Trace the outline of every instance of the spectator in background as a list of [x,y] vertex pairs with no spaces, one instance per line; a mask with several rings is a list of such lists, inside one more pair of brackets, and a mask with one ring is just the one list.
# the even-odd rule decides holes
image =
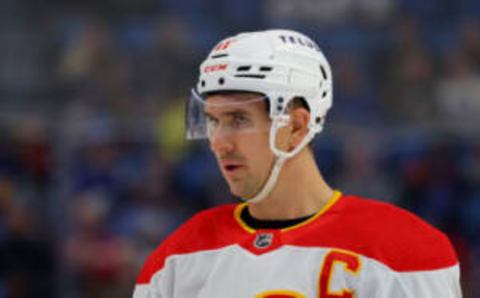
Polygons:
[[480,101],[478,97],[480,93],[480,73],[476,71],[475,60],[475,56],[469,55],[466,49],[462,48],[457,48],[447,53],[443,57],[443,69],[442,76],[436,85],[435,96],[440,114],[440,120],[459,125],[464,125],[478,121],[478,115],[480,115]]
[[17,298],[32,298],[55,297],[55,276],[56,262],[53,255],[53,250],[51,236],[48,232],[48,226],[38,218],[34,214],[28,207],[22,205],[15,196],[15,186],[12,180],[4,177],[0,177],[0,227],[1,231],[0,240],[0,294],[2,297]]
[[343,54],[335,54],[332,64],[335,69],[334,79],[336,83],[335,88],[335,109],[333,109],[329,118],[337,123],[355,125],[377,125],[383,121],[382,116],[382,105],[378,102],[378,98],[371,86],[371,82],[361,67],[360,58],[352,54],[343,53]]
[[469,61],[473,62],[474,67],[476,72],[480,71],[480,35],[478,34],[480,31],[480,20],[473,18],[466,18],[460,23],[459,34],[458,34],[460,39],[459,43],[459,47],[464,51]]
[[148,97],[147,99],[154,100],[158,106],[173,100],[180,96],[179,90],[186,90],[193,79],[193,74],[190,74],[193,67],[193,60],[195,57],[195,52],[193,51],[192,34],[188,25],[182,18],[173,17],[158,19],[151,35],[151,45],[146,54],[140,56],[136,70],[141,78],[142,93]]
[[395,122],[401,122],[418,123],[427,122],[435,119],[433,84],[434,80],[434,66],[432,60],[434,58],[429,55],[428,50],[422,41],[421,30],[416,19],[412,17],[408,17],[399,19],[395,26],[393,37],[387,50],[387,55],[385,63],[381,68],[380,79],[383,90],[382,101],[386,110],[386,119],[391,119]]
[[362,23],[379,23],[385,21],[392,12],[395,4],[393,0],[341,0],[337,1],[321,0],[310,0],[297,2],[286,0],[264,0],[264,11],[267,18],[274,24],[283,24],[291,22],[304,23],[309,23],[325,25],[334,25],[349,24],[358,21]]
[[70,212],[72,220],[72,227],[66,239],[64,248],[66,268],[78,283],[76,287],[77,294],[81,297],[101,298],[114,297],[124,297],[130,289],[128,279],[131,272],[129,268],[134,267],[130,262],[133,252],[130,244],[109,231],[107,223],[110,203],[101,193],[87,192],[79,194],[70,204]]
[[389,202],[398,204],[400,202],[398,191],[390,180],[392,178],[382,172],[380,161],[384,154],[379,144],[384,142],[378,140],[373,134],[358,129],[345,143],[342,148],[343,158],[341,165],[340,173],[336,180],[336,185],[346,193],[357,193],[365,197],[374,198],[378,198]]

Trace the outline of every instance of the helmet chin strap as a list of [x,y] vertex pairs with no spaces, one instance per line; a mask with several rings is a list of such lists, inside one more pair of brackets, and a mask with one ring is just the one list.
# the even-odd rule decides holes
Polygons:
[[253,197],[249,199],[242,199],[250,203],[258,203],[265,199],[270,193],[277,182],[278,176],[282,167],[284,163],[287,158],[282,156],[283,157],[277,157],[271,170],[269,177],[264,185],[260,191]]
[[262,201],[270,194],[276,183],[284,162],[295,155],[299,152],[312,140],[314,136],[321,129],[314,129],[310,128],[306,136],[302,140],[298,146],[289,152],[282,151],[276,148],[275,144],[276,134],[278,129],[287,125],[289,121],[289,116],[283,115],[276,118],[273,122],[270,130],[269,141],[270,147],[272,151],[275,155],[276,159],[271,169],[270,174],[267,180],[261,189],[256,195],[251,198],[241,198],[245,201],[251,203],[258,203]]

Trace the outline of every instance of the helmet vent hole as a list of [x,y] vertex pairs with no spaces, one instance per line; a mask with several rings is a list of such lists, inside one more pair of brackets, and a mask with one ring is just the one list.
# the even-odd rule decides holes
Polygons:
[[326,79],[327,81],[327,74],[325,68],[321,65],[320,64],[320,69],[323,77],[325,81]]
[[203,81],[202,79],[201,83],[201,87],[205,87],[206,84],[204,79]]
[[225,79],[223,78],[219,78],[218,82],[221,86],[222,85],[225,83]]
[[265,75],[251,74],[236,74],[235,77],[242,78],[248,78],[261,79],[265,79]]
[[315,121],[317,125],[318,124],[321,122],[321,118],[320,117],[316,117]]
[[211,59],[215,59],[219,58],[226,57],[229,55],[227,54],[219,54],[211,56]]
[[262,72],[269,72],[273,70],[273,68],[269,66],[263,66],[258,69]]
[[283,97],[279,97],[278,100],[279,103],[283,103],[284,102],[284,98]]
[[251,67],[250,65],[246,65],[242,66],[239,66],[237,69],[237,71],[241,72],[242,71],[248,71],[252,68]]
[[327,93],[325,90],[322,94],[322,98],[325,98],[327,94]]

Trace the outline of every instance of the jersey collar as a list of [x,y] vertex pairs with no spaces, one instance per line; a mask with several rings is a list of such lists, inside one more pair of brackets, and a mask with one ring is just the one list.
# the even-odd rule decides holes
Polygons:
[[[296,229],[306,225],[314,221],[329,210],[341,197],[342,195],[341,191],[335,190],[332,196],[322,208],[318,212],[308,219],[295,225],[279,230],[282,232],[284,232]],[[246,202],[241,204],[237,205],[234,211],[234,217],[237,222],[243,229],[249,233],[254,234],[257,230],[251,227],[241,218],[241,214],[244,208],[246,208],[249,202]]]

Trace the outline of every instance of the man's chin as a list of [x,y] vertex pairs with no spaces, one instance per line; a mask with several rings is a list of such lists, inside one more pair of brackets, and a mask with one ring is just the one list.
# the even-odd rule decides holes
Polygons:
[[232,195],[238,197],[242,197],[242,199],[245,195],[245,193],[230,185],[230,187],[229,185],[230,191]]
[[234,185],[229,184],[230,192],[236,197],[240,198],[244,201],[248,201],[253,198],[254,198],[257,193],[254,193],[246,191],[242,189],[240,189]]

